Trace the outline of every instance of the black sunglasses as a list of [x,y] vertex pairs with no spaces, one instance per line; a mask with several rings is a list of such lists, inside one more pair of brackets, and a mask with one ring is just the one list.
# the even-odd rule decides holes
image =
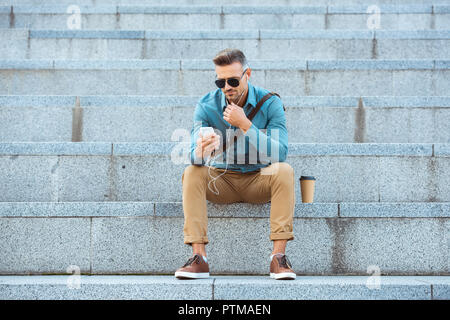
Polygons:
[[238,87],[241,80],[247,69],[246,68],[239,79],[237,78],[219,79],[215,80],[215,84],[216,84],[218,88],[224,88],[225,86],[225,80],[230,86],[234,87]]

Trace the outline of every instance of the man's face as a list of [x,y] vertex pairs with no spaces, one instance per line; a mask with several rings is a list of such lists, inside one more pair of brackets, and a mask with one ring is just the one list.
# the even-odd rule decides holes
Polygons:
[[227,99],[236,103],[241,94],[245,96],[245,91],[247,90],[248,84],[248,78],[250,75],[251,71],[248,67],[246,74],[243,75],[244,70],[242,65],[238,62],[231,63],[233,64],[222,66],[215,66],[216,76],[217,74],[217,79],[224,79],[233,78],[240,79],[238,87],[233,87],[228,84],[228,82],[225,82],[225,87],[220,90],[225,94]]

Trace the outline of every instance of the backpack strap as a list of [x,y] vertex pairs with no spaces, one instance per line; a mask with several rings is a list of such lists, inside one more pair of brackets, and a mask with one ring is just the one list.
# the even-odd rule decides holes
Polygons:
[[[278,94],[274,92],[269,92],[260,100],[252,111],[247,117],[247,118],[251,121],[261,108],[264,103],[273,95],[275,95],[279,97],[280,98],[279,94]],[[227,145],[225,141],[222,148],[222,149],[224,153],[227,149]],[[234,136],[234,142],[236,142],[237,138],[237,136]],[[239,129],[238,134],[238,136],[241,132]],[[283,104],[283,108],[285,111],[285,108]]]
[[[251,121],[254,117],[256,114],[260,109],[266,100],[268,100],[274,93],[270,92],[264,96],[257,104],[250,114],[249,113],[248,119]],[[277,95],[279,98],[279,95],[275,93],[275,95]]]
[[[280,95],[278,93],[274,92],[270,92],[264,96],[258,103],[255,108],[250,114],[248,118],[251,120],[253,119],[253,113],[256,114],[262,106],[266,100],[270,98],[272,96],[276,96],[281,99]],[[286,108],[283,103],[283,110],[286,111]],[[261,104],[261,105],[258,104],[262,103]],[[250,117],[251,115],[251,119]]]

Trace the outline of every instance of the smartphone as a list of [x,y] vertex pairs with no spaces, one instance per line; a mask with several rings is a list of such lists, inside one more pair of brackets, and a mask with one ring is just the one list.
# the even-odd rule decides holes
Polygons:
[[211,127],[201,127],[200,130],[201,135],[204,137],[207,135],[214,134],[214,129]]
[[[200,132],[202,136],[203,137],[213,135],[215,134],[214,129],[211,127],[202,127],[200,128]],[[219,149],[219,143],[217,142],[215,142],[215,146],[214,149],[217,150]]]

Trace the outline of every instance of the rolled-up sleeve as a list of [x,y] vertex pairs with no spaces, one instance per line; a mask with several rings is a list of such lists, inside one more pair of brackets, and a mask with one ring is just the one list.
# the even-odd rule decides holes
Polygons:
[[[249,152],[257,152],[258,158],[258,163],[267,164],[278,162],[283,162],[286,160],[288,152],[288,135],[286,125],[286,120],[284,108],[281,99],[275,96],[268,106],[268,120],[265,132],[256,127],[253,123],[244,135],[245,136],[249,137]],[[278,149],[278,155],[273,153]]]
[[190,160],[191,164],[200,166],[205,164],[205,161],[201,158],[196,157],[194,152],[197,146],[196,142],[199,136],[199,132],[201,127],[208,126],[208,123],[205,111],[201,103],[198,103],[195,109],[193,119],[193,126],[190,132],[191,137],[190,152]]

